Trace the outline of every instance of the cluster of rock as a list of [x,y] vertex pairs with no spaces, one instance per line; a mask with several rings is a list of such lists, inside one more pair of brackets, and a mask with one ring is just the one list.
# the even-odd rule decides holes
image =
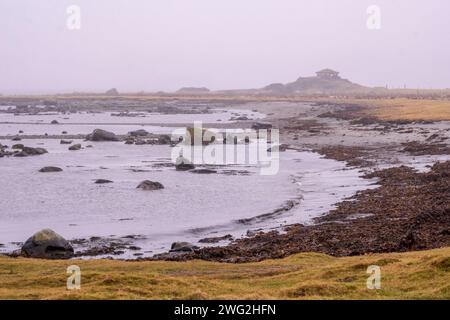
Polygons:
[[87,135],[86,138],[86,140],[91,141],[118,141],[120,140],[118,136],[113,133],[102,129],[95,129],[92,133]]
[[281,145],[276,145],[268,148],[267,151],[268,152],[285,152],[289,147],[289,145],[287,144],[279,144]]
[[0,157],[8,156],[21,157],[40,155],[44,154],[49,152],[46,149],[42,148],[36,148],[24,146],[23,144],[16,144],[11,147],[11,150],[7,150],[8,146],[0,144]]
[[72,258],[74,254],[74,250],[71,244],[61,236],[52,230],[48,229],[44,229],[36,233],[27,240],[22,247],[20,253],[22,256],[35,258],[48,259],[67,259]]
[[247,116],[247,114],[240,115],[236,113],[233,113],[234,116],[233,116],[228,120],[233,121],[244,121],[253,120],[251,119]]
[[[47,259],[69,259],[75,257],[80,256],[80,252],[75,254],[72,244],[54,231],[50,229],[44,229],[37,232],[25,241],[20,250],[14,252],[10,256],[21,256],[30,258]],[[188,242],[173,242],[170,249],[169,253],[163,255],[176,255],[195,252],[194,251],[200,248]],[[109,247],[85,251],[84,254],[87,255],[112,254],[123,253],[123,251],[116,251],[116,249],[125,249],[125,245],[116,244],[118,241],[114,241]],[[140,250],[140,248],[135,246],[128,246],[128,249],[133,250]],[[99,237],[92,237],[90,240],[94,241],[102,239]],[[73,240],[72,243],[77,244],[81,241]],[[227,240],[231,239],[225,236]]]
[[111,116],[124,117],[145,117],[146,115],[146,113],[142,112],[131,112],[125,111],[123,112],[111,113]]
[[[36,233],[27,240],[17,254],[22,256],[35,258],[50,259],[68,259],[74,257],[74,250],[70,242],[52,230],[48,229],[44,229]],[[125,144],[172,144],[170,135],[152,135],[144,129],[129,132],[125,140]],[[10,147],[0,144],[0,158],[6,155],[21,157],[47,154],[47,150],[43,148],[35,148],[24,146],[23,144],[17,143]],[[216,170],[204,169],[195,169],[195,165],[187,159],[183,157],[179,157],[175,165],[176,171],[189,171],[197,173],[216,173]],[[120,141],[121,139],[113,133],[100,129],[95,129],[92,133],[86,136],[86,141]],[[185,253],[192,252],[199,247],[187,242],[174,242],[171,247],[170,253]],[[160,182],[144,180],[136,187],[146,191],[151,191],[164,189],[164,187]],[[69,150],[73,151],[82,149],[81,143],[72,144],[73,140],[63,140],[59,143],[69,145]],[[40,169],[39,172],[44,173],[54,173],[63,171],[63,169],[53,166],[47,166]],[[105,179],[96,179],[95,184],[103,184],[112,183],[113,181]],[[20,137],[17,136],[13,141],[21,141]],[[57,124],[57,121],[52,121],[52,124]]]
[[[131,144],[142,145],[146,144],[157,145],[161,145],[172,144],[170,135],[158,135],[152,134],[143,129],[133,131],[129,132],[127,136],[124,138],[125,144]],[[85,138],[88,141],[94,141],[98,142],[105,141],[118,141],[122,140],[120,137],[113,133],[102,129],[95,129],[92,133],[87,135]],[[67,143],[62,141],[61,141],[61,143]]]
[[256,122],[252,124],[251,128],[254,130],[267,130],[272,129],[272,124],[268,123],[266,123]]
[[129,132],[128,135],[125,140],[125,144],[146,145],[144,144],[157,145],[163,145],[170,144],[172,143],[171,138],[169,135],[153,135],[143,129],[139,129],[139,130]]
[[1,144],[0,145],[0,157],[4,157],[8,151],[6,151],[7,148],[8,147]]

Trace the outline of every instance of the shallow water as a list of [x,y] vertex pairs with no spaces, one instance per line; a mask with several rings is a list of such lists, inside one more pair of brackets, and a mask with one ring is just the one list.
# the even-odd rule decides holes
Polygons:
[[[281,224],[298,222],[307,223],[314,217],[325,212],[342,197],[349,196],[356,190],[366,186],[369,182],[359,178],[355,170],[344,170],[343,165],[332,160],[324,159],[313,153],[289,151],[282,154],[279,174],[272,176],[261,176],[256,166],[235,166],[226,169],[250,171],[250,175],[233,175],[219,174],[198,174],[176,171],[173,167],[155,166],[156,163],[169,163],[170,151],[168,146],[138,146],[119,143],[93,143],[93,148],[72,152],[55,140],[23,140],[24,145],[46,147],[50,153],[41,156],[1,159],[0,175],[5,182],[0,187],[1,210],[0,219],[0,242],[6,245],[4,250],[14,248],[11,242],[21,242],[36,231],[45,228],[52,228],[69,239],[96,236],[112,236],[143,235],[146,239],[137,243],[148,255],[168,250],[172,241],[182,240],[197,241],[203,237],[228,233],[238,236],[245,234],[247,229],[272,228]],[[283,215],[245,225],[238,224],[235,220],[249,218],[271,212],[283,206],[287,200],[299,201],[303,197],[300,204]],[[158,191],[143,191],[135,187],[142,181],[147,179],[161,182],[165,188]],[[39,173],[39,168],[49,165],[62,167],[64,171],[57,173]],[[100,178],[114,180],[112,184],[100,185],[94,184],[94,180]],[[134,172],[130,169],[147,170],[146,172]]]
[[[199,121],[212,124],[217,123],[228,123],[232,122],[231,118],[246,114],[251,119],[260,119],[264,117],[263,114],[246,110],[233,111],[221,110],[216,110],[216,112],[209,113],[185,114],[129,113],[139,115],[140,116],[113,116],[114,112],[94,113],[83,112],[66,114],[58,113],[42,113],[35,115],[24,114],[0,113],[0,136],[15,135],[22,131],[26,135],[42,135],[46,133],[50,135],[60,135],[64,130],[69,134],[86,134],[91,133],[94,129],[99,128],[110,131],[114,131],[117,134],[125,134],[133,130],[144,129],[150,132],[157,133],[170,133],[174,128],[154,124],[171,124],[192,123],[195,121]],[[58,124],[50,124],[54,120],[58,121]]]
[[[116,257],[132,258],[136,252],[145,256],[167,251],[173,241],[189,241],[197,244],[201,238],[231,234],[235,237],[245,236],[247,230],[268,230],[292,223],[312,223],[312,219],[331,210],[334,204],[362,189],[368,188],[373,181],[360,178],[358,170],[349,170],[343,163],[323,158],[317,153],[290,151],[280,152],[280,171],[275,175],[261,175],[258,164],[217,166],[215,174],[200,174],[176,171],[170,160],[172,150],[169,146],[149,145],[126,145],[122,142],[95,142],[73,141],[83,145],[83,150],[71,151],[57,139],[25,139],[20,142],[27,146],[46,148],[50,153],[39,156],[21,158],[15,157],[0,158],[0,174],[3,182],[0,186],[0,245],[0,252],[9,252],[20,247],[19,243],[24,241],[35,232],[44,228],[51,228],[70,240],[97,236],[118,239],[132,235],[137,237],[132,242],[142,250],[125,250],[124,254]],[[143,180],[158,181],[164,185],[164,189],[155,191],[143,191],[135,187]],[[64,172],[50,173],[37,172],[43,166],[59,166]],[[80,124],[75,134],[92,131],[90,125]],[[110,124],[114,132],[120,133],[127,125]],[[42,125],[26,123],[24,132],[29,132]],[[100,185],[93,183],[97,179],[109,179],[114,183]],[[122,117],[101,115],[96,120],[113,118],[122,121]],[[186,115],[178,115],[182,118],[172,117],[173,121],[186,120]],[[295,204],[290,210],[280,210],[289,203]],[[201,116],[224,116],[223,112]],[[0,129],[11,134],[2,124]],[[88,114],[77,120],[84,121]],[[0,143],[10,144],[9,140]],[[62,125],[47,125],[57,127]]]

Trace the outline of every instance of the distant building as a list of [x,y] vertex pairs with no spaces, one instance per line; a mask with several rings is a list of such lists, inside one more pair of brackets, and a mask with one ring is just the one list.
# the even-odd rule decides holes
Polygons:
[[119,94],[118,90],[115,88],[113,88],[105,92],[105,95],[112,96],[118,96]]
[[184,87],[180,89],[175,93],[190,94],[203,94],[210,93],[210,91],[208,88],[204,87]]
[[331,69],[324,69],[317,72],[316,73],[317,77],[323,79],[339,79],[339,72],[335,71]]

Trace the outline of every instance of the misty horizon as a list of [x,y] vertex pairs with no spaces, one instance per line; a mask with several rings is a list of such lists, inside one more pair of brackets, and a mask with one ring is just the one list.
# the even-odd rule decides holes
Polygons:
[[[182,87],[205,87],[216,90],[261,88],[272,83],[290,83],[301,77],[314,76],[316,71],[327,67],[338,71],[343,78],[368,87],[443,89],[450,87],[450,40],[444,35],[450,28],[450,22],[446,17],[450,4],[444,0],[420,1],[357,1],[347,0],[336,3],[330,0],[300,1],[249,0],[244,3],[234,0],[218,3],[203,0],[137,1],[131,3],[121,0],[92,2],[87,0],[38,2],[4,0],[0,5],[0,35],[3,45],[0,51],[0,94],[31,94],[89,92],[103,92],[114,87],[120,92],[140,92],[175,91]],[[375,4],[381,9],[381,28],[373,31],[367,27],[367,7]],[[68,14],[67,9],[71,4],[80,7],[80,29],[72,30],[67,27]]]

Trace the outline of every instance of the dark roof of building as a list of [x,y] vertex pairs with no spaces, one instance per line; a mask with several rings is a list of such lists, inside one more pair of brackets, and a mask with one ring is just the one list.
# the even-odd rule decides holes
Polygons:
[[337,71],[327,68],[322,70],[321,70],[315,73],[336,73],[336,74],[340,72],[337,72]]

